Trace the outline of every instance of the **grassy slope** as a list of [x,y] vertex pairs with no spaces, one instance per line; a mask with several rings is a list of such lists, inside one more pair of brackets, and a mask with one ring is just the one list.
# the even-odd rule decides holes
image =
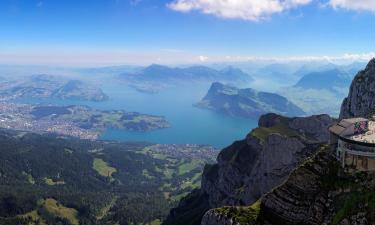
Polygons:
[[76,209],[66,207],[57,202],[56,200],[52,198],[49,198],[45,200],[43,206],[46,210],[57,217],[64,218],[68,220],[72,225],[78,225],[79,223],[79,221],[77,217],[78,213]]
[[101,176],[108,177],[112,177],[112,174],[116,172],[117,170],[117,169],[110,166],[109,166],[107,162],[106,162],[102,159],[98,158],[94,158],[93,165],[93,169],[98,172]]

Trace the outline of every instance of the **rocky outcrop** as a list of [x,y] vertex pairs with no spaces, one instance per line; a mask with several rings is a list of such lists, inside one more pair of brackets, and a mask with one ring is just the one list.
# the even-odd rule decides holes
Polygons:
[[309,117],[303,118],[296,118],[292,120],[290,124],[289,124],[292,129],[295,129],[302,133],[306,136],[312,136],[312,140],[317,140],[323,142],[327,141],[329,136],[329,132],[327,128],[328,127],[333,124],[332,123],[332,118],[327,115],[324,114],[320,115],[314,115]]
[[[243,140],[235,142],[230,146],[222,150],[217,159],[217,164],[206,166],[202,177],[201,195],[205,195],[205,200],[208,204],[205,210],[220,207],[227,205],[237,206],[249,205],[255,202],[265,193],[285,181],[292,170],[307,157],[312,155],[320,145],[328,141],[329,136],[327,130],[329,126],[335,121],[326,115],[322,115],[303,118],[288,118],[274,114],[268,114],[261,117],[259,121],[259,127],[255,129]],[[170,217],[165,224],[180,224],[174,219]],[[177,218],[176,213],[173,218]]]
[[292,173],[287,181],[282,185],[266,195],[262,198],[260,216],[261,221],[266,224],[304,224],[319,225],[324,223],[326,210],[330,205],[328,198],[328,193],[321,188],[321,178],[329,172],[328,164],[335,159],[325,152],[317,155],[313,164],[306,163],[306,165],[302,166]]
[[285,183],[264,196],[261,201],[260,210],[257,220],[257,224],[276,225],[281,225],[285,224],[292,225],[316,225],[327,224],[356,225],[375,224],[375,214],[373,210],[374,202],[373,202],[375,183],[375,178],[374,174],[368,173],[347,173],[340,165],[328,147],[324,147],[313,157],[309,159],[295,170]]
[[211,207],[217,207],[225,205],[248,205],[259,199],[259,197],[284,181],[292,170],[304,159],[312,154],[320,143],[328,141],[329,135],[327,131],[328,126],[332,125],[333,121],[329,116],[325,115],[291,119],[273,114],[268,114],[260,118],[259,125],[266,125],[266,127],[260,127],[252,131],[245,140],[236,142],[221,152],[218,157],[218,164],[204,171],[202,182],[202,191],[209,196],[209,202]]
[[259,204],[257,203],[251,206],[241,207],[243,206],[228,206],[220,208],[212,209],[207,212],[202,219],[202,224],[207,225],[240,225],[244,224],[249,225],[257,225],[257,218],[259,214]]
[[201,224],[208,225],[238,225],[239,223],[233,221],[233,219],[229,217],[226,217],[226,216],[219,213],[214,210],[211,210],[207,212],[202,219],[202,220]]
[[258,225],[332,225],[360,225],[375,224],[374,200],[375,196],[375,174],[371,173],[347,173],[340,165],[330,150],[328,146],[323,146],[311,157],[306,160],[292,172],[287,181],[282,184],[263,196],[261,199],[259,208],[255,210],[253,207],[251,211],[246,207],[239,211],[237,206],[219,208],[208,211],[203,218],[201,225],[221,224]]
[[372,59],[368,64],[365,69],[361,71],[356,75],[351,84],[348,97],[344,99],[341,107],[340,118],[361,117],[367,117],[374,113],[375,107],[375,59]]

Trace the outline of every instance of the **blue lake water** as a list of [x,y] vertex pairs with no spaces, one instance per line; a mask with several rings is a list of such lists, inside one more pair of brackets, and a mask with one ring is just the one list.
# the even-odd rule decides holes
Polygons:
[[243,139],[249,131],[257,125],[257,120],[230,117],[194,107],[193,104],[199,101],[207,92],[209,85],[194,85],[182,87],[169,88],[156,94],[141,93],[124,85],[110,83],[102,86],[103,91],[110,97],[110,100],[103,102],[94,102],[70,100],[32,99],[23,99],[22,102],[35,103],[50,103],[60,105],[70,105],[75,104],[86,105],[97,109],[106,110],[118,109],[128,111],[134,111],[148,114],[164,116],[172,124],[170,128],[146,132],[132,132],[124,130],[114,129],[108,129],[100,138],[104,140],[135,141],[146,141],[155,143],[174,144],[209,144],[217,148],[222,148],[230,144],[236,140]]

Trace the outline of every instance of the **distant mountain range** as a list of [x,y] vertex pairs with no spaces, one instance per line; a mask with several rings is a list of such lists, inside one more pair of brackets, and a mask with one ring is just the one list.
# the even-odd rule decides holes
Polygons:
[[303,115],[304,111],[284,97],[277,94],[265,92],[258,92],[250,88],[244,89],[239,89],[235,87],[216,82],[211,85],[207,95],[195,106],[208,109],[233,116],[256,118],[263,114],[270,112],[279,113],[283,115]]
[[315,72],[309,73],[305,75],[298,81],[294,87],[297,87],[313,89],[321,89],[334,90],[332,91],[338,90],[334,88],[347,88],[349,87],[352,80],[352,75],[345,71],[337,69],[331,69],[333,70],[329,70],[320,72]]
[[38,74],[15,81],[11,80],[1,83],[0,84],[0,97],[7,99],[12,99],[25,97],[42,98],[74,99],[93,101],[103,101],[108,99],[108,97],[100,88],[79,80],[63,78],[59,76],[50,75],[44,74]]
[[130,72],[120,74],[119,77],[133,87],[140,91],[149,92],[157,92],[166,87],[172,85],[193,83],[196,82],[208,82],[210,83],[218,81],[223,82],[228,82],[232,84],[250,83],[253,79],[250,75],[237,68],[230,66],[220,70],[218,70],[203,66],[193,66],[185,68],[173,68],[160,65],[155,64],[133,73],[128,73]]
[[347,95],[351,82],[354,76],[353,72],[359,64],[339,68],[335,68],[317,72],[310,72],[301,77],[296,84],[291,87],[282,89],[279,93],[285,96],[309,114],[328,113],[331,115],[337,116],[339,112],[341,100]]

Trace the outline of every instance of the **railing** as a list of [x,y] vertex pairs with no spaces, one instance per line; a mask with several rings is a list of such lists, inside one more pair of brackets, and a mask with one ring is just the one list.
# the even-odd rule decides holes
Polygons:
[[338,147],[339,151],[347,153],[352,155],[356,155],[368,157],[375,157],[375,153],[374,151],[370,151],[354,150],[343,147]]

